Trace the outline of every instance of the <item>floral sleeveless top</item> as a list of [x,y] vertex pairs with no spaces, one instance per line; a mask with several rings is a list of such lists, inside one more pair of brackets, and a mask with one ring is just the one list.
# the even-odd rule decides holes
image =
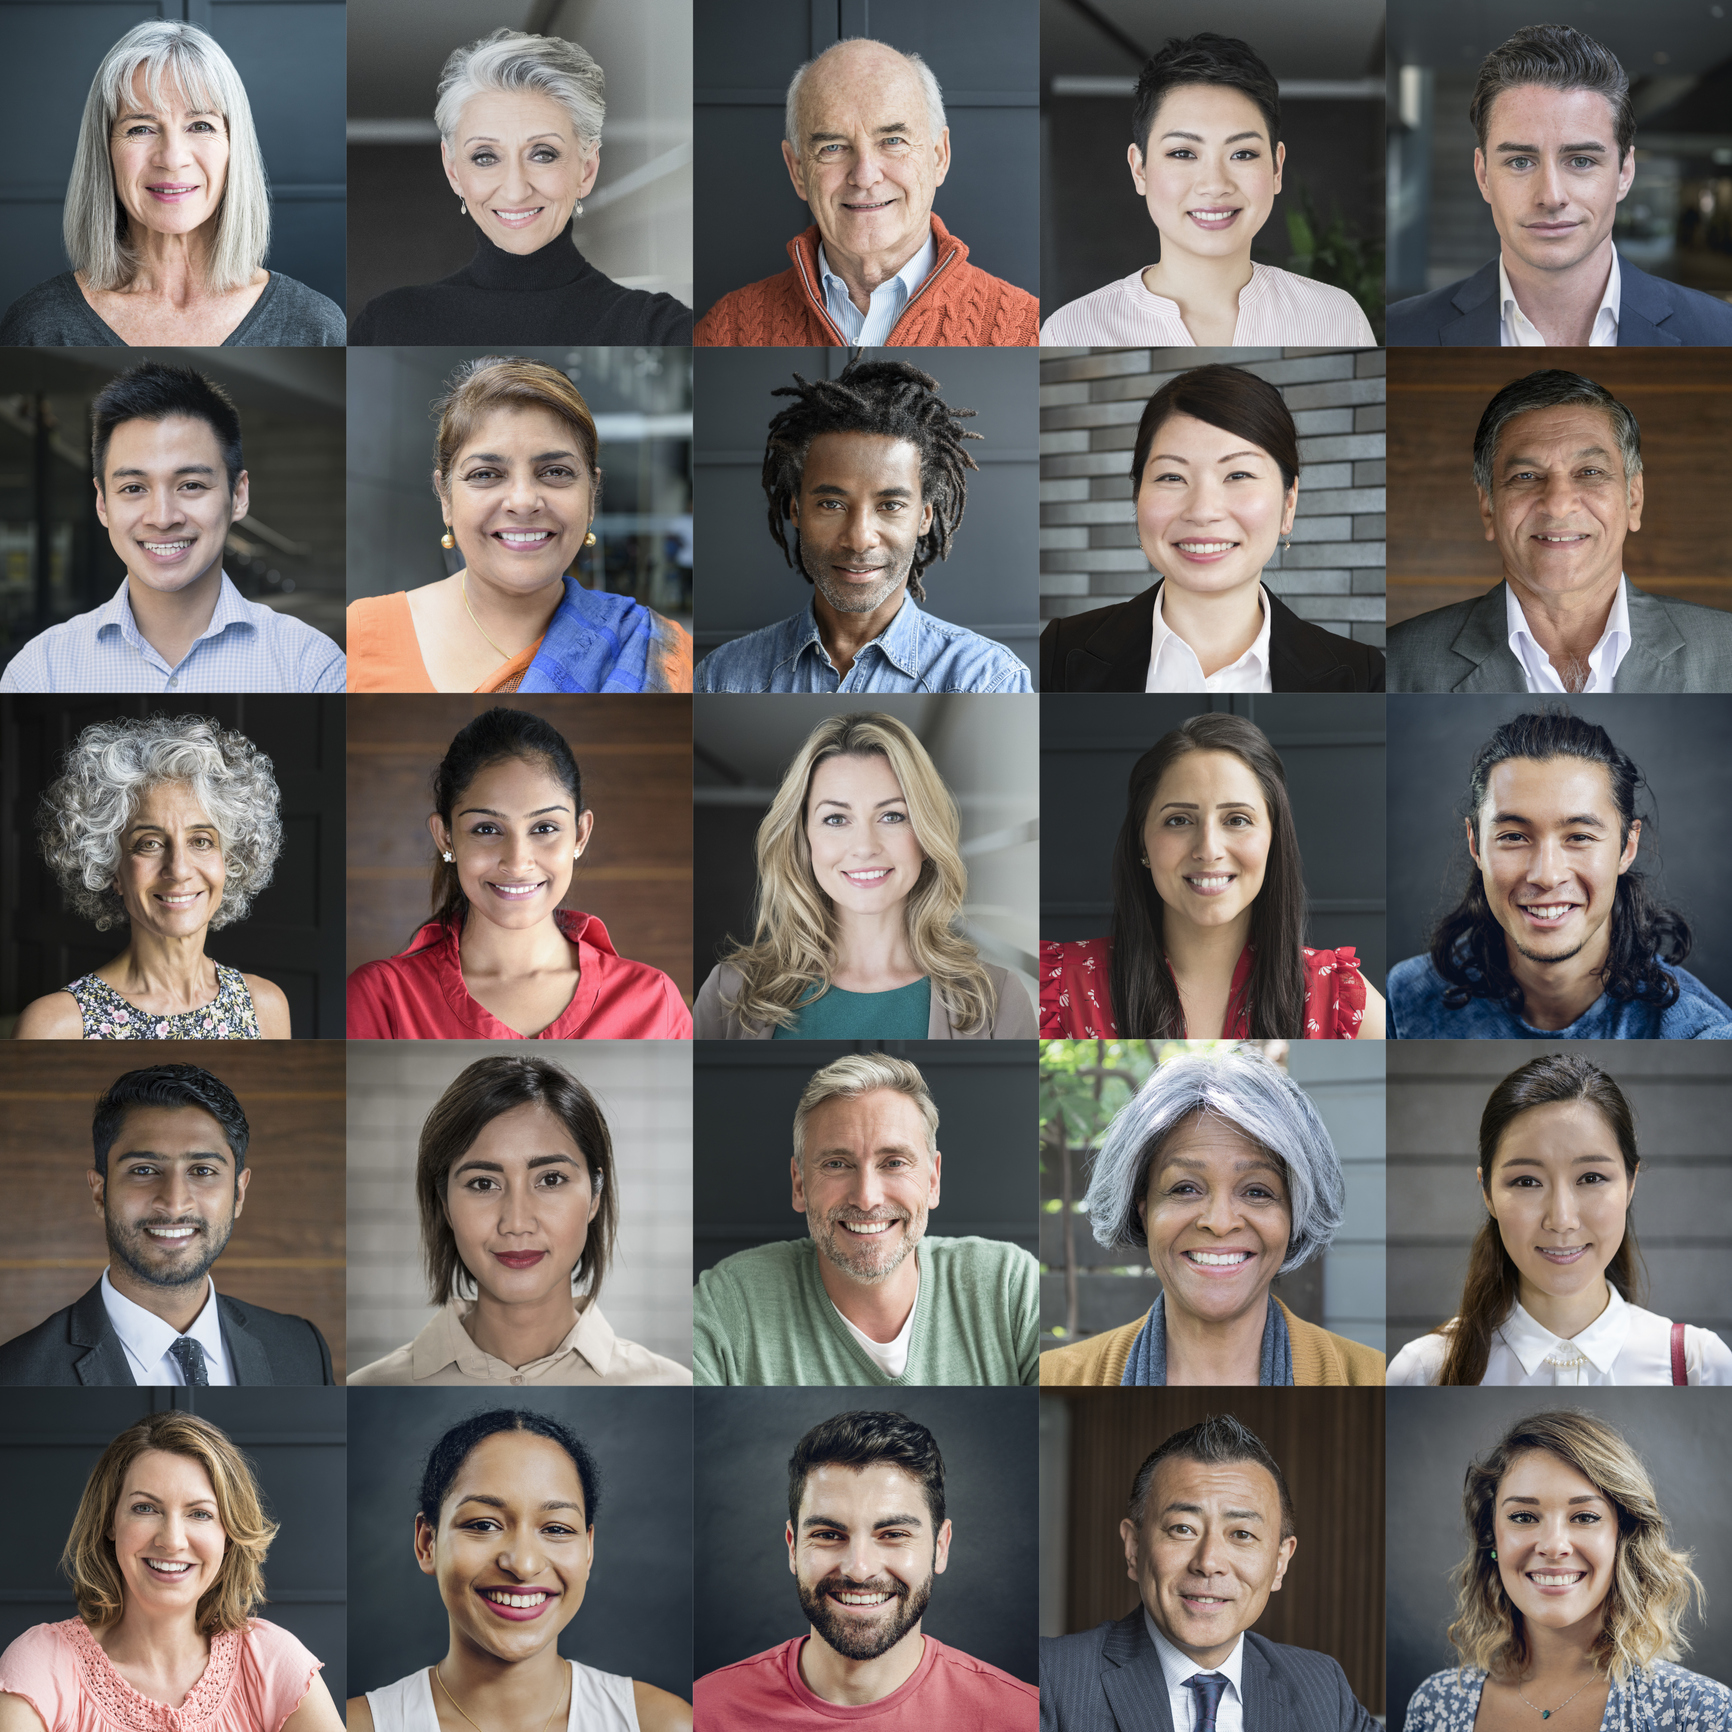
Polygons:
[[128,1002],[96,974],[87,975],[65,987],[80,1007],[85,1040],[156,1039],[262,1039],[250,993],[241,972],[216,962],[218,993],[212,1002],[189,1011],[163,1016],[153,1015]]

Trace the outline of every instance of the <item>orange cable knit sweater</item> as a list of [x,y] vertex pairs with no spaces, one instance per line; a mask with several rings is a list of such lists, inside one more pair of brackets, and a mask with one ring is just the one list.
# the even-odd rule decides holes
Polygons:
[[[887,346],[1037,346],[1040,305],[1034,296],[969,264],[967,245],[949,234],[936,213],[929,216],[937,253],[933,270],[914,293],[887,338]],[[693,341],[700,346],[843,346],[846,339],[827,314],[817,262],[819,234],[815,224],[788,244],[791,269],[724,295],[697,323]]]

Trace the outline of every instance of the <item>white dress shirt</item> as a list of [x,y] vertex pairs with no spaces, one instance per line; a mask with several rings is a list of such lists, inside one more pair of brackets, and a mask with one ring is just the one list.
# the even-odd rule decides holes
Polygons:
[[1164,592],[1163,582],[1154,600],[1152,648],[1144,691],[1154,693],[1226,692],[1270,693],[1271,689],[1270,654],[1271,612],[1261,585],[1257,589],[1262,622],[1258,637],[1236,661],[1205,678],[1197,655],[1188,643],[1165,626],[1162,603]]
[[[1627,580],[1621,573],[1615,600],[1604,631],[1589,656],[1589,677],[1582,689],[1582,694],[1600,694],[1614,692],[1617,669],[1633,643],[1627,597]],[[1543,647],[1534,637],[1513,586],[1506,581],[1506,619],[1509,647],[1523,668],[1528,692],[1560,694],[1567,690]]]
[[[125,1350],[134,1381],[140,1386],[185,1386],[180,1366],[168,1351],[181,1335],[162,1319],[124,1296],[115,1289],[105,1268],[100,1284],[101,1296],[110,1321]],[[209,1386],[231,1386],[234,1382],[233,1370],[223,1340],[214,1284],[207,1279],[207,1298],[196,1319],[184,1333],[199,1343],[204,1353]]]
[[[1500,342],[1502,346],[1548,347],[1550,342],[1524,314],[1515,298],[1500,250],[1499,263],[1499,302],[1501,310]],[[1621,272],[1615,248],[1605,290],[1590,332],[1589,346],[1617,346],[1621,288]]]
[[1197,1694],[1188,1688],[1185,1681],[1201,1673],[1215,1672],[1229,1680],[1216,1705],[1216,1732],[1244,1732],[1244,1708],[1241,1682],[1244,1634],[1239,1636],[1230,1655],[1218,1667],[1204,1667],[1166,1640],[1144,1606],[1145,1627],[1155,1647],[1167,1685],[1174,1732],[1195,1732],[1199,1719]]
[[897,1335],[888,1343],[877,1342],[860,1329],[831,1301],[839,1319],[872,1362],[888,1377],[899,1378],[905,1373],[918,1299],[917,1285],[916,1300]]
[[[1591,1326],[1567,1340],[1543,1328],[1519,1303],[1493,1337],[1482,1386],[1569,1387],[1671,1385],[1671,1321],[1629,1303],[1609,1286],[1610,1302]],[[1732,1386],[1732,1350],[1712,1330],[1685,1326],[1685,1366],[1689,1385]],[[1392,1387],[1434,1385],[1448,1347],[1444,1335],[1434,1332],[1407,1344],[1388,1365],[1387,1380]]]
[[827,312],[852,346],[879,346],[885,342],[912,295],[931,272],[935,262],[935,242],[929,230],[925,243],[901,270],[870,293],[868,310],[862,313],[852,300],[847,283],[831,269],[821,241],[816,259],[825,294]]

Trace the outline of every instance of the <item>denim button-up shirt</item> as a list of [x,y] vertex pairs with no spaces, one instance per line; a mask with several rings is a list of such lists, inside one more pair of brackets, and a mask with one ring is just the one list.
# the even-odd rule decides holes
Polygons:
[[824,647],[810,602],[804,612],[716,648],[699,663],[694,676],[695,692],[860,693],[1024,693],[1033,690],[1028,668],[1003,645],[925,613],[908,597],[887,628],[857,653],[846,677],[840,676]]

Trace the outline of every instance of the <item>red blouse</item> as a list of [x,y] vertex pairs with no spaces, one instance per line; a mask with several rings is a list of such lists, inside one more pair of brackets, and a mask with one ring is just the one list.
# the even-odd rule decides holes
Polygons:
[[[1040,944],[1040,1034],[1042,1038],[1118,1038],[1110,992],[1111,938]],[[1358,1035],[1366,1000],[1366,988],[1354,946],[1337,949],[1303,949],[1306,990],[1303,1039],[1352,1039]],[[1223,1038],[1246,1039],[1250,1034],[1248,993],[1253,952],[1248,944],[1239,957],[1230,984]]]
[[618,957],[599,918],[573,910],[557,910],[555,919],[576,952],[580,978],[574,997],[560,1016],[537,1036],[526,1038],[499,1021],[469,994],[461,972],[456,927],[433,921],[422,927],[404,954],[363,964],[347,981],[347,1036],[351,1039],[691,1039],[692,1019],[672,978],[652,966]]

